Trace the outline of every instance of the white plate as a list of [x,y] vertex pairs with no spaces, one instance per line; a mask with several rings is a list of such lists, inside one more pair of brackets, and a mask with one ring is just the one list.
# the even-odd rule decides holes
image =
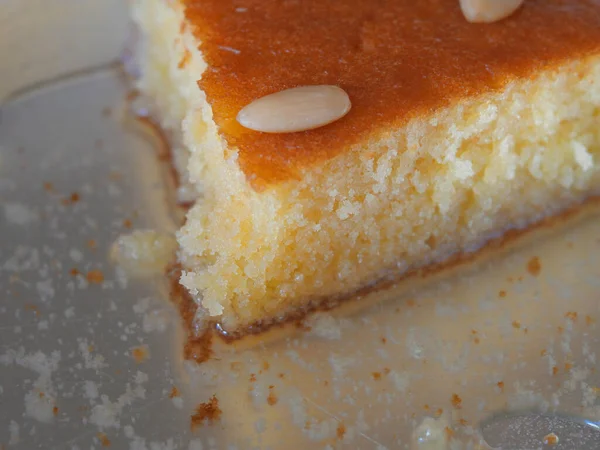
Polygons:
[[[163,281],[128,281],[108,260],[109,247],[131,221],[134,228],[172,229],[170,193],[165,187],[152,136],[132,120],[125,105],[126,87],[113,65],[123,47],[127,26],[125,6],[122,1],[61,1],[5,0],[0,7],[1,98],[6,98],[0,114],[0,448],[33,449],[102,448],[106,438],[116,449],[283,448],[489,448],[482,440],[481,430],[490,443],[512,449],[543,445],[544,436],[553,431],[560,439],[553,449],[600,448],[596,428],[563,416],[600,421],[596,398],[600,385],[596,356],[600,335],[600,227],[594,215],[532,239],[518,248],[425,282],[404,283],[378,295],[385,298],[361,308],[346,308],[313,320],[312,332],[291,331],[273,341],[263,337],[231,346],[217,342],[214,359],[201,365],[181,362],[180,320],[169,304]],[[190,418],[198,404],[216,396],[222,417],[191,432]],[[94,70],[22,91],[33,84],[87,68]],[[86,283],[84,274],[99,269],[105,278],[101,284]],[[543,411],[551,418],[501,413]],[[142,346],[148,358],[138,363],[131,353]],[[527,268],[535,256],[542,266],[538,274]],[[68,201],[76,191],[80,199]],[[180,394],[171,399],[174,386]],[[73,267],[83,275],[72,276]]]

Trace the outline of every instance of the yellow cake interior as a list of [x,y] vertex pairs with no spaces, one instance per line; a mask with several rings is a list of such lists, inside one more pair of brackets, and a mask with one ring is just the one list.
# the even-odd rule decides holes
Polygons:
[[180,137],[183,145],[175,149],[177,166],[202,194],[178,234],[180,260],[185,270],[181,279],[207,315],[217,318],[226,330],[235,332],[254,324],[278,320],[324,299],[346,296],[377,281],[444,260],[457,252],[472,252],[510,228],[523,227],[598,193],[600,186],[600,126],[600,55],[570,62],[538,73],[534,78],[512,82],[502,91],[470,98],[426,116],[415,117],[402,127],[389,129],[320,164],[303,169],[301,177],[256,190],[238,165],[236,148],[228,148],[212,118],[211,107],[196,82],[207,68],[193,33],[181,26],[184,19],[180,4],[163,0],[134,0],[132,16],[144,39],[137,52],[142,75],[136,87],[153,102],[161,125]]

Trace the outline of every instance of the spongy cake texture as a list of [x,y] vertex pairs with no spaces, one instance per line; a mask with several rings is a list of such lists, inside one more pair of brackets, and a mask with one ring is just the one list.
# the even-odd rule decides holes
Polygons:
[[145,41],[137,51],[142,74],[137,86],[153,101],[162,125],[182,137],[179,160],[187,161],[186,175],[203,195],[190,210],[184,226],[179,233],[180,257],[185,270],[181,280],[209,315],[218,317],[225,329],[236,332],[256,323],[277,320],[329,297],[342,297],[379,280],[446,259],[457,252],[473,251],[510,228],[525,227],[597,193],[600,188],[600,132],[597,125],[600,103],[600,50],[535,66],[535,70],[453,101],[424,111],[392,126],[386,125],[325,158],[302,162],[294,175],[265,184],[257,183],[240,162],[240,152],[228,137],[240,131],[229,122],[216,123],[206,92],[198,87],[198,81],[211,70],[186,15],[186,4],[161,0],[135,0],[132,13]]

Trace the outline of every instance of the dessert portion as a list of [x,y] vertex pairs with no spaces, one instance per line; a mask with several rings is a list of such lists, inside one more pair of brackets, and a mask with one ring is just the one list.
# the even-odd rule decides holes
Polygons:
[[[153,102],[157,119],[184,144],[175,148],[177,167],[200,194],[178,235],[183,273],[180,281],[196,299],[202,313],[215,318],[228,333],[242,334],[251,326],[265,325],[302,312],[324,302],[349,297],[358,290],[476,249],[510,229],[526,227],[600,192],[600,2],[589,0],[528,0],[500,21],[478,24],[466,19],[458,0],[321,1],[317,0],[132,0],[132,12],[143,39],[135,54],[142,73],[136,87]],[[242,108],[267,95],[302,86],[337,86],[347,93],[352,108],[327,126],[296,132],[263,132],[245,128],[236,119]]]

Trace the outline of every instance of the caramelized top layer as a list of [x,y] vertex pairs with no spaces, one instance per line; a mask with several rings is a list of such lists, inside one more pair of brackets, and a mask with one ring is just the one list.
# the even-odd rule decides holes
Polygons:
[[[391,126],[401,125],[412,117],[431,113],[460,99],[499,89],[512,79],[530,77],[539,71],[567,61],[600,52],[600,0],[525,0],[524,6],[508,19],[492,24],[469,24],[463,16],[457,0],[181,0],[209,67],[199,82],[213,109],[215,121],[228,144],[239,149],[239,163],[255,189],[300,176],[300,169],[336,156],[345,148]],[[319,129],[289,134],[266,134],[244,129],[234,120],[238,111],[256,98],[291,87],[312,84],[335,84],[346,90],[352,100],[352,110],[343,119]]]

